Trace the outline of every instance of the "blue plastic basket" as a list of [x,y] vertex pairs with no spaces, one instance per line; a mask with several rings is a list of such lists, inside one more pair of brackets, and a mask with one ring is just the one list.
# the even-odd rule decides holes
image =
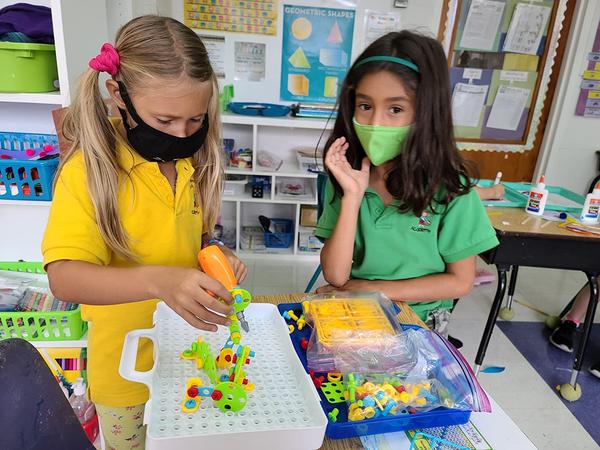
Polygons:
[[272,225],[276,232],[266,233],[264,234],[265,240],[265,246],[268,248],[288,248],[292,245],[293,237],[293,224],[292,220],[286,219],[270,219]]
[[[59,163],[58,154],[58,139],[56,135],[42,134],[12,133],[0,132],[0,199],[47,201],[52,199],[52,184]],[[45,146],[51,146],[52,150],[47,149],[48,156],[38,159]],[[33,157],[27,155],[25,150],[34,150],[35,154]]]

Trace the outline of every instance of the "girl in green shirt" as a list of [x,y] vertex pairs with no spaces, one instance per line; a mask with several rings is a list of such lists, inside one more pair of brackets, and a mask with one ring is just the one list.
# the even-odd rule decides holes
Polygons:
[[444,327],[452,299],[467,294],[473,287],[476,255],[497,245],[498,241],[480,200],[470,181],[465,162],[459,154],[454,141],[447,62],[442,46],[434,39],[408,31],[388,33],[374,42],[359,56],[350,69],[341,88],[338,115],[324,155],[324,161],[329,177],[325,195],[324,209],[315,234],[326,241],[320,256],[325,280],[330,283],[317,291],[380,291],[395,301],[408,301],[423,320],[427,320],[439,330]]

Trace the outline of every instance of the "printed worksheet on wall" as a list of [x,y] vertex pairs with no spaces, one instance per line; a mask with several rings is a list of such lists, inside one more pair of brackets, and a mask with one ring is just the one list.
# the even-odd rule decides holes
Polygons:
[[469,10],[461,39],[460,46],[463,48],[478,50],[492,51],[493,49],[505,6],[504,2],[484,0],[474,0]]
[[542,37],[546,28],[547,22],[552,8],[546,6],[518,3],[512,17],[503,49],[506,52],[520,53],[534,55],[537,53]]

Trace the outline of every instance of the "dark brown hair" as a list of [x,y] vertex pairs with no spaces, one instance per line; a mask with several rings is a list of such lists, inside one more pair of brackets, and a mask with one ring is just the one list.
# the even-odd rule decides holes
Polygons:
[[[367,47],[350,68],[343,83],[338,101],[338,114],[331,134],[325,146],[326,152],[337,137],[345,136],[349,144],[346,156],[352,168],[359,169],[366,154],[357,137],[352,121],[355,109],[355,97],[357,85],[365,75],[385,70],[399,77],[414,101],[414,122],[401,154],[393,160],[393,167],[387,174],[386,185],[389,192],[400,201],[400,212],[412,211],[418,217],[427,209],[436,211],[438,205],[445,206],[458,196],[467,193],[472,186],[468,173],[468,163],[460,156],[454,139],[448,69],[443,47],[435,39],[410,31],[404,30],[384,35]],[[371,56],[392,56],[406,59],[414,63],[419,69],[418,73],[408,67],[394,62],[380,61],[368,62],[357,67],[357,62]],[[343,191],[333,176],[329,174],[337,192],[341,195]]]

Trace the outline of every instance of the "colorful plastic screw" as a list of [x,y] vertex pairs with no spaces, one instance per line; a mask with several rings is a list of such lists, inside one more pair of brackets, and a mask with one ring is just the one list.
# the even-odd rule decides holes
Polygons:
[[289,334],[291,334],[295,331],[295,327],[293,325],[289,324],[288,326]]
[[339,409],[337,408],[335,408],[327,414],[329,419],[332,423],[336,423],[337,422],[337,418],[339,413]]
[[298,321],[298,317],[296,315],[293,310],[288,310],[287,313],[290,318],[294,321],[296,322]]
[[305,327],[306,323],[305,318],[303,313],[298,320],[297,323],[298,329],[301,330]]

